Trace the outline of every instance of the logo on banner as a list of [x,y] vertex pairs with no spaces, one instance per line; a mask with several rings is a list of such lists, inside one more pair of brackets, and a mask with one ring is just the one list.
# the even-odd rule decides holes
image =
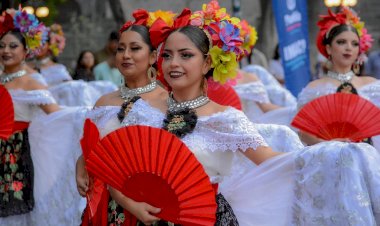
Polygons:
[[288,10],[292,11],[293,10],[296,8],[296,0],[286,0],[286,3]]

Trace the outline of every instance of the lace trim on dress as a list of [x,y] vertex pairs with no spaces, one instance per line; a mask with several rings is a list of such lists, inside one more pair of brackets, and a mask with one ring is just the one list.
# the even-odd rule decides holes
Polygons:
[[[182,139],[184,143],[186,143],[191,150],[199,150],[213,152],[220,151],[224,152],[229,151],[235,152],[240,150],[245,151],[250,148],[255,150],[260,146],[269,146],[258,132],[252,122],[240,111],[230,107],[224,111],[216,113],[210,116],[202,116],[198,118],[198,122],[193,132]],[[206,144],[212,144],[213,145],[202,146],[202,147],[197,144]]]
[[251,100],[256,102],[263,103],[270,103],[269,97],[267,92],[262,82],[260,81],[255,81],[257,82],[252,82],[244,84],[239,84],[233,87],[234,89],[238,94],[241,99]]
[[304,105],[313,100],[319,97],[330,94],[335,93],[337,88],[334,84],[328,83],[327,84],[319,85],[315,87],[307,87],[305,88],[299,93],[298,98],[298,102],[297,106],[298,110],[302,108]]
[[95,107],[90,111],[87,112],[85,118],[88,118],[96,124],[99,129],[104,128],[107,122],[111,119],[115,117],[116,118],[119,110],[119,106],[98,106],[100,107]]
[[15,90],[9,90],[10,93],[14,102],[33,105],[42,105],[55,104],[56,102],[51,93],[47,90],[33,90],[27,91],[19,89]]
[[122,123],[123,126],[136,125],[143,125],[150,126],[158,128],[162,128],[163,126],[163,121],[165,117],[165,113],[164,115],[159,109],[153,107],[148,103],[144,100],[140,98],[140,99],[136,101],[126,117],[125,118]]

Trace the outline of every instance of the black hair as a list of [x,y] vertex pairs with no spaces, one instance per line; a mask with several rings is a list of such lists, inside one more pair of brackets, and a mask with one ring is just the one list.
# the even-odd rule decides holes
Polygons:
[[358,37],[359,38],[360,38],[358,33],[356,29],[353,26],[345,24],[341,24],[341,25],[336,26],[331,29],[327,36],[324,37],[323,42],[324,45],[331,45],[332,42],[334,38],[340,34],[345,31],[351,31],[355,33]]
[[15,29],[14,29],[12,30],[11,30],[3,34],[0,38],[1,40],[6,34],[10,34],[14,36],[21,42],[24,47],[25,51],[27,49],[26,40],[19,30]]
[[108,41],[111,41],[109,42],[114,41],[118,41],[119,39],[119,32],[115,31],[112,31],[109,36]]
[[[91,53],[94,57],[94,61],[95,59],[95,57],[94,53],[92,51],[88,50],[85,50],[81,51],[77,60],[76,69],[77,70],[81,68],[84,68],[82,61],[83,58],[86,53]],[[94,64],[92,68],[91,67],[91,71],[92,69],[96,64],[95,60],[94,62]]]
[[275,48],[274,54],[273,57],[274,60],[279,60],[280,58],[279,44],[277,44]]
[[148,45],[151,52],[154,51],[154,47],[152,46],[150,38],[149,31],[147,27],[142,25],[131,25],[129,28],[124,31],[123,32],[131,30],[132,31],[139,33],[145,43]]
[[[210,51],[209,46],[210,48],[210,41],[208,37],[205,32],[200,28],[199,28],[195,26],[189,25],[176,30],[177,31],[187,36],[203,54],[205,59]],[[207,73],[205,76],[207,78],[212,77],[213,73],[213,69],[211,68]]]

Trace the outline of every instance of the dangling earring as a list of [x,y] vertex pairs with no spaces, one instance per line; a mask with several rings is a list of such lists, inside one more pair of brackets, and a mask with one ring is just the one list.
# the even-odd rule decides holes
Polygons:
[[328,55],[328,59],[325,65],[327,70],[330,71],[332,68],[332,60],[330,59],[332,59],[331,55]]
[[156,81],[157,72],[155,68],[151,65],[150,65],[149,69],[147,71],[148,77],[152,82],[155,81]]
[[202,81],[201,87],[202,89],[202,95],[207,97],[208,85],[207,79],[205,77]]
[[361,66],[359,61],[356,61],[353,65],[353,69],[352,67],[353,72],[357,75],[361,74],[360,73]]

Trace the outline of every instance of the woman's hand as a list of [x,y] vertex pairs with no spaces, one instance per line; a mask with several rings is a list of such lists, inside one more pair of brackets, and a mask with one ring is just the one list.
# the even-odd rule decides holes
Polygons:
[[82,156],[78,158],[76,165],[76,179],[77,187],[79,194],[83,197],[85,197],[87,192],[89,188],[89,178],[86,168],[85,170],[85,165],[84,161],[83,156]]
[[129,198],[124,195],[119,191],[111,187],[109,187],[110,194],[111,196],[116,202],[146,225],[150,225],[157,221],[161,220],[151,214],[156,214],[160,212],[162,210],[159,208],[157,208],[143,202],[137,202]]
[[151,214],[156,214],[160,212],[161,210],[158,208],[152,206],[144,202],[136,202],[132,200],[131,199],[132,204],[130,207],[129,212],[135,216],[137,218],[144,224],[147,225],[151,225],[155,222],[161,220]]

